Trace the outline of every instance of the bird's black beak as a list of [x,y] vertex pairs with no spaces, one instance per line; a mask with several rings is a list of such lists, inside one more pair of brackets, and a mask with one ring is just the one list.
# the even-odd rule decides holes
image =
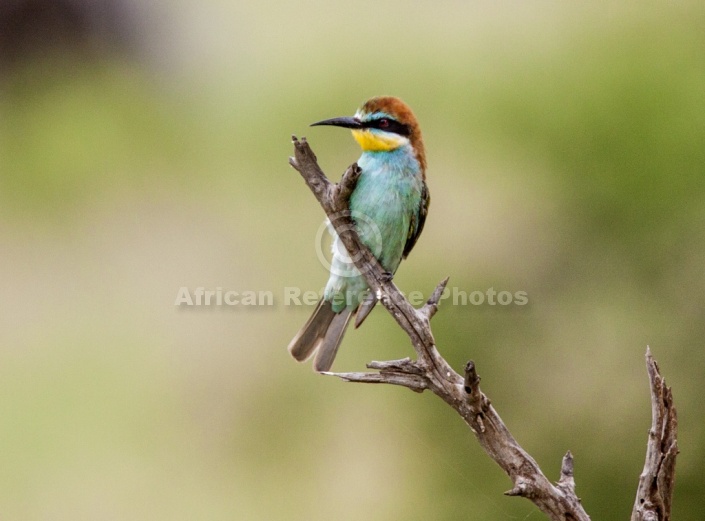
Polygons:
[[311,126],[328,125],[332,126],[336,126],[353,129],[359,129],[364,128],[362,124],[358,119],[351,117],[339,117],[321,121],[311,124]]

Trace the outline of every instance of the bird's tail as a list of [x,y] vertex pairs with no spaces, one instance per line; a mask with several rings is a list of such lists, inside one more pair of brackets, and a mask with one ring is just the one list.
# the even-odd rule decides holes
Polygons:
[[343,336],[354,310],[347,308],[338,313],[332,310],[332,302],[321,299],[313,314],[289,344],[288,350],[297,361],[305,361],[317,350],[313,366],[316,372],[325,372],[331,368]]

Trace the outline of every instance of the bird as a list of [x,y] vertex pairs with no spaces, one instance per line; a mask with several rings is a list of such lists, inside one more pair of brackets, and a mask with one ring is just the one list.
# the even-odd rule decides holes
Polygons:
[[[310,126],[335,126],[349,129],[363,151],[357,163],[361,173],[349,199],[350,215],[360,239],[371,251],[391,278],[401,263],[413,249],[424,227],[431,198],[426,183],[426,159],[422,135],[418,122],[410,107],[399,98],[392,96],[378,96],[365,101],[352,117],[339,117],[316,122]],[[303,362],[315,353],[313,368],[316,372],[327,372],[331,368],[346,329],[352,317],[356,315],[355,328],[359,326],[375,306],[379,296],[369,291],[367,282],[352,262],[335,231],[331,229],[333,236],[332,258],[329,278],[319,302],[312,315],[290,342],[288,350],[297,361]]]

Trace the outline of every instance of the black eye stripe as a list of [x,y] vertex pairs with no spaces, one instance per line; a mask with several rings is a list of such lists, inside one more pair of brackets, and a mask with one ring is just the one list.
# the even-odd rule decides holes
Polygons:
[[[408,137],[410,134],[410,129],[408,126],[401,123],[393,119],[388,117],[383,118],[375,119],[368,122],[364,123],[364,128],[374,128],[383,130],[387,132],[391,132],[403,136]],[[383,121],[387,122],[386,126],[383,126],[379,123]]]

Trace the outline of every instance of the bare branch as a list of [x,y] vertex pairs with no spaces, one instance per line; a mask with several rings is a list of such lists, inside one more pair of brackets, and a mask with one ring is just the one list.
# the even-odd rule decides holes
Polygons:
[[573,476],[574,468],[574,462],[572,454],[569,450],[563,458],[562,462],[560,478],[557,484],[558,487],[566,490],[570,490],[574,492],[575,487],[574,474]]
[[675,461],[678,453],[677,440],[677,413],[673,403],[671,389],[667,387],[648,346],[646,356],[647,371],[649,376],[651,391],[652,423],[649,434],[644,468],[640,476],[638,489],[631,519],[633,521],[670,521],[671,504],[675,478]]
[[342,177],[340,182],[336,185],[335,198],[342,202],[347,206],[347,203],[355,187],[361,171],[357,164],[352,164],[346,171]]
[[[463,390],[466,395],[465,406],[458,410],[468,424],[485,451],[512,479],[514,486],[506,495],[526,497],[551,519],[566,519],[585,520],[589,519],[574,491],[574,487],[552,485],[542,472],[533,458],[521,447],[508,430],[484,393],[480,389],[480,379],[473,361],[466,363]],[[572,456],[568,467],[564,456],[563,470],[570,470],[572,476]]]
[[442,281],[440,282],[425,305],[419,310],[419,313],[426,318],[427,322],[434,316],[438,309],[439,302],[441,298],[449,280],[449,277],[447,277]]
[[[349,167],[338,185],[329,182],[317,164],[315,155],[305,140],[294,139],[295,155],[289,162],[302,176],[320,203],[358,269],[365,278],[373,294],[382,296],[380,301],[409,337],[417,356],[417,361],[406,359],[384,362],[371,362],[367,367],[378,372],[325,373],[351,382],[399,384],[416,392],[430,390],[454,409],[465,421],[486,453],[505,471],[512,481],[513,487],[505,495],[526,497],[552,520],[586,521],[590,519],[575,492],[573,455],[568,451],[562,461],[560,479],[554,486],[545,476],[534,459],[518,444],[493,407],[489,399],[480,389],[480,378],[472,361],[466,364],[464,377],[455,372],[437,350],[429,322],[436,312],[448,279],[441,281],[425,305],[418,311],[406,300],[368,248],[361,242],[349,217],[348,200],[361,173],[356,164]],[[672,413],[672,421],[659,416],[652,427],[647,455],[647,466],[651,469],[650,458],[658,459],[655,477],[642,477],[637,503],[644,505],[658,504],[661,512],[669,512],[676,452],[675,435],[675,417],[670,390],[663,385],[658,391],[658,403]],[[665,454],[659,459],[652,455],[652,442],[658,445],[658,436],[667,431]],[[661,379],[652,358],[649,373],[652,380],[652,403],[655,399],[654,373]],[[649,496],[641,496],[642,482],[650,479]],[[632,519],[651,519],[647,517],[632,517]]]
[[404,386],[416,392],[422,392],[429,388],[427,380],[423,376],[424,370],[419,367],[417,363],[408,358],[399,360],[380,362],[374,361],[367,364],[367,368],[379,370],[379,373],[367,373],[361,372],[343,373],[327,372],[323,374],[339,377],[345,381],[363,383],[383,383]]
[[[519,446],[491,405],[489,399],[479,390],[479,380],[473,363],[468,363],[465,380],[455,372],[437,351],[429,320],[434,313],[448,279],[440,283],[427,304],[419,311],[413,308],[386,274],[378,261],[360,240],[346,214],[349,196],[354,188],[352,182],[360,173],[355,164],[350,167],[339,185],[331,185],[317,164],[315,155],[306,141],[294,139],[295,155],[289,163],[299,171],[325,211],[344,245],[373,292],[379,291],[382,295],[381,302],[410,338],[418,357],[418,362],[378,362],[370,365],[379,373],[329,373],[348,381],[370,383],[387,383],[404,386],[418,392],[429,389],[456,410],[465,420],[486,452],[512,479],[514,487],[509,494],[527,497],[552,519],[564,519],[568,516],[577,520],[589,520],[576,496],[570,496],[552,485],[542,473],[535,461]],[[470,382],[471,393],[465,393],[465,382]]]
[[[332,199],[332,185],[318,165],[316,157],[304,137],[300,142],[295,136],[292,136],[292,141],[295,147],[295,156],[289,158],[290,165],[299,171],[309,187],[312,191],[323,207],[324,211],[328,212]],[[306,168],[305,173],[300,168]]]

